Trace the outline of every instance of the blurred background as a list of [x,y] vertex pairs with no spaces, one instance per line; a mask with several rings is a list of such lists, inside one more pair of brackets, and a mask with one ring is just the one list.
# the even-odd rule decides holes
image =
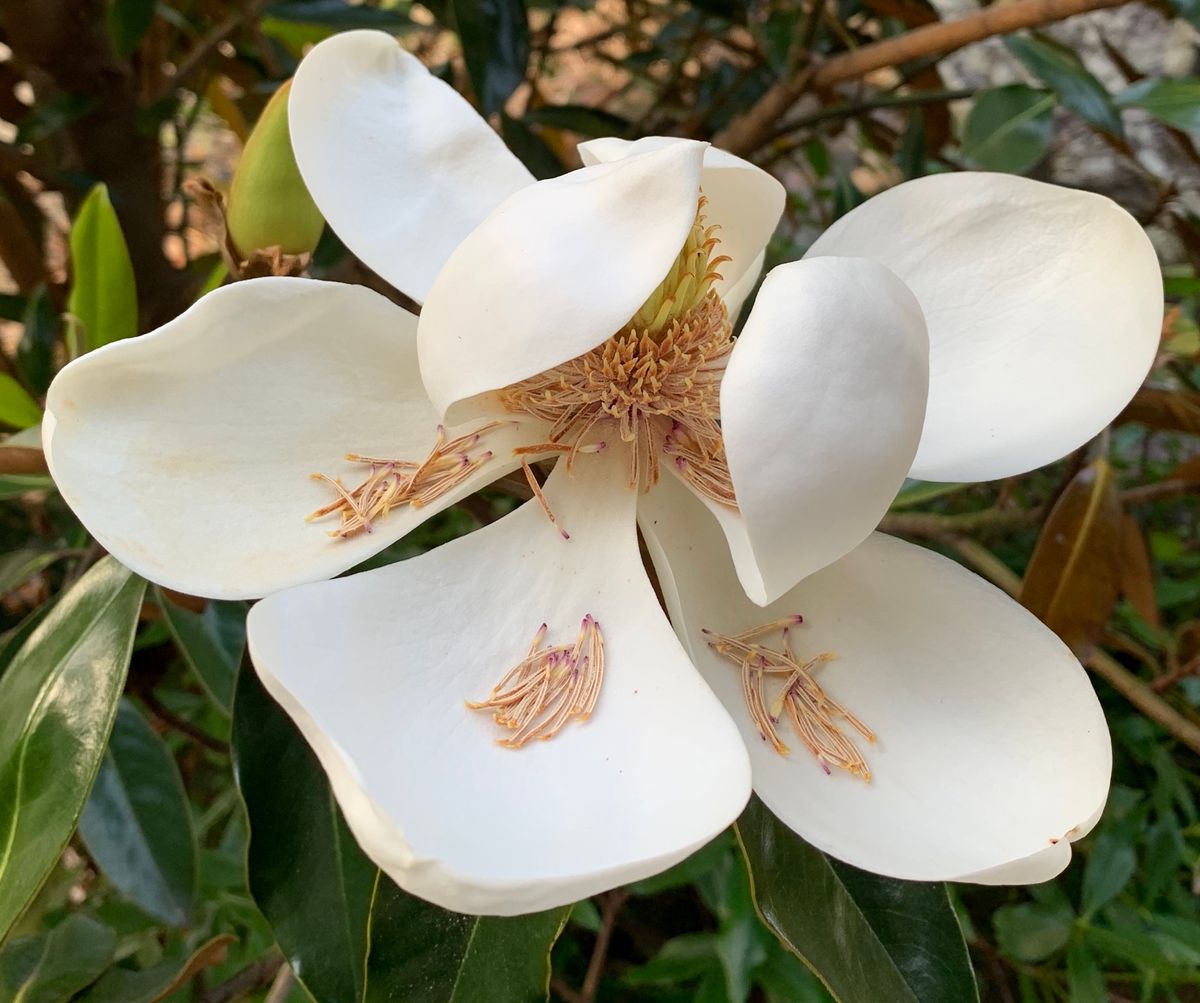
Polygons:
[[[1020,478],[980,485],[909,483],[883,528],[952,556],[1019,598],[1066,640],[1089,669],[1108,716],[1115,748],[1114,786],[1105,816],[1060,879],[1032,888],[951,887],[945,958],[967,946],[982,1000],[1004,1003],[1200,1002],[1200,426],[1200,6],[1196,1],[1008,0],[983,9],[973,0],[549,0],[278,0],[0,0],[0,425],[10,433],[0,444],[0,679],[37,659],[22,644],[101,553],[56,494],[37,443],[41,398],[68,356],[167,322],[213,286],[241,275],[293,271],[367,284],[403,301],[325,231],[309,259],[231,240],[222,214],[250,131],[308,46],[337,31],[369,26],[391,32],[485,113],[533,174],[547,178],[578,166],[576,143],[593,136],[666,134],[712,140],[768,169],[787,186],[788,201],[767,265],[798,257],[830,222],[881,189],[927,173],[971,169],[1007,172],[1107,194],[1148,230],[1163,263],[1166,293],[1161,353],[1146,386],[1107,432],[1062,462]],[[78,827],[45,834],[46,877],[15,893],[0,886],[0,911],[18,915],[0,949],[0,1003],[231,1003],[238,1001],[479,999],[439,994],[411,972],[401,981],[337,975],[338,962],[384,931],[402,939],[408,913],[383,910],[356,850],[321,845],[341,833],[320,773],[287,721],[240,666],[246,606],[202,601],[150,588],[139,608],[128,677],[96,784],[47,768],[37,782],[84,806]],[[779,917],[757,914],[742,851],[730,833],[669,873],[576,906],[552,949],[550,994],[562,1002],[820,1003],[834,998],[800,960]],[[824,951],[851,967],[880,950],[904,971],[938,967],[898,906],[887,931],[885,894],[872,924],[828,927]],[[514,499],[499,488],[441,515],[373,562],[415,554],[508,511]],[[6,808],[16,796],[3,760],[28,722],[15,702],[0,706],[0,859]],[[799,860],[772,879],[800,881],[825,863]],[[974,999],[968,977],[935,997],[950,1003]],[[837,903],[797,894],[800,907],[819,917]],[[893,1003],[866,990],[845,1003]],[[363,923],[339,934],[345,914]]]

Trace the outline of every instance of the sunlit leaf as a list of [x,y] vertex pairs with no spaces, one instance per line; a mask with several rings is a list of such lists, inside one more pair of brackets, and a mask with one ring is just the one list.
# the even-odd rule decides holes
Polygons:
[[1100,457],[1081,470],[1066,487],[1043,524],[1022,585],[1019,600],[1067,643],[1077,653],[1087,652],[1097,642],[1119,595],[1121,580],[1121,510],[1111,466]]
[[86,198],[78,211],[70,232],[70,246],[72,281],[68,310],[83,332],[83,348],[90,350],[115,341],[134,336],[138,331],[137,295],[132,265],[122,231],[105,186],[97,185]]
[[763,920],[785,946],[796,954],[819,975],[839,1003],[970,1003],[979,997],[963,936],[944,885],[907,882],[871,875],[827,857],[792,833],[755,797],[735,826],[752,877],[755,901]]
[[0,679],[0,936],[11,927],[52,869],[76,824],[103,757],[127,669],[144,582],[114,560],[107,557],[82,576],[31,635]]
[[24,429],[38,424],[42,419],[42,410],[29,394],[13,377],[6,373],[0,373],[0,422],[18,429]]

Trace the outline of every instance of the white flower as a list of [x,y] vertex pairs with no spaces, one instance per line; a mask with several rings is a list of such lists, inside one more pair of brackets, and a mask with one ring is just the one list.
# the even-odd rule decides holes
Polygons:
[[[897,186],[836,222],[805,259],[773,270],[730,354],[728,321],[754,283],[784,199],[780,185],[750,164],[694,141],[605,139],[583,145],[586,168],[537,185],[465,102],[384,34],[351,31],[320,44],[300,67],[291,98],[291,128],[302,173],[331,225],[374,270],[425,306],[419,320],[364,288],[298,279],[254,279],[215,291],[160,331],[90,353],[63,370],[49,393],[44,445],[63,495],[100,542],[139,573],[178,590],[215,597],[268,597],[250,613],[250,646],[259,675],[313,744],[362,848],[404,888],[451,909],[499,915],[552,907],[655,872],[684,857],[735,819],[753,788],[788,825],[823,850],[866,869],[906,878],[1030,883],[1055,875],[1102,810],[1111,750],[1102,714],[1081,666],[1049,631],[1007,597],[942,556],[872,532],[906,475],[941,480],[1000,478],[1039,466],[1081,445],[1117,413],[1145,376],[1155,351],[1163,301],[1156,259],[1137,223],[1106,199],[998,174],[944,174]],[[329,582],[464,496],[521,467],[524,448],[559,461],[539,497],[494,524],[411,560]],[[635,525],[640,526],[674,627],[664,617],[643,567]],[[304,515],[333,501],[331,522],[306,523]],[[343,479],[340,497],[311,471]],[[346,450],[384,460],[352,463]]]

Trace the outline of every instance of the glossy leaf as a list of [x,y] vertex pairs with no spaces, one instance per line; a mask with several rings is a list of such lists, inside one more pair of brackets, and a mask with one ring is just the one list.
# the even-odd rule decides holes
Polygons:
[[103,757],[129,661],[144,582],[111,558],[105,558],[90,570],[70,589],[24,644],[0,680],[0,937],[12,926],[54,865],[76,824]]
[[1067,643],[1077,653],[1085,653],[1095,645],[1117,600],[1121,583],[1121,508],[1111,467],[1100,457],[1080,471],[1067,486],[1043,524],[1022,585],[1019,600]]
[[38,424],[42,418],[42,410],[25,389],[8,373],[0,373],[0,423],[19,429],[24,429]]
[[47,933],[12,939],[0,953],[0,999],[14,1003],[67,1003],[79,992],[92,984],[111,963],[117,940],[115,932],[101,923],[82,914],[72,914]]
[[209,940],[190,954],[175,954],[152,966],[139,970],[117,967],[110,969],[79,999],[77,1003],[160,1003],[184,986],[203,970],[224,962],[230,945],[237,940],[232,935],[223,934]]
[[236,776],[247,810],[251,833],[247,863],[250,889],[296,974],[321,1003],[497,1003],[525,1003],[546,998],[549,975],[549,953],[570,911],[566,908],[510,919],[468,917],[440,909],[401,891],[362,854],[348,830],[317,761],[290,720],[264,691],[251,669],[239,673],[233,720],[233,747]]
[[755,797],[735,826],[752,879],[755,902],[763,920],[787,948],[796,953],[822,980],[839,1003],[969,1003],[979,998],[963,936],[944,885],[907,882],[875,876],[831,859],[803,841],[771,814]]
[[183,657],[214,701],[227,715],[232,709],[235,681],[245,647],[245,625],[247,606],[243,602],[208,600],[202,613],[196,613],[175,603],[160,589],[156,589],[156,597],[166,623]]
[[70,236],[70,254],[73,281],[67,309],[82,330],[84,342],[80,347],[88,350],[138,334],[138,318],[135,279],[126,243],[105,185],[97,185],[85,199],[72,225]]
[[1175,128],[1194,133],[1200,133],[1200,79],[1153,78],[1137,81],[1116,97],[1116,103],[1122,107],[1136,106],[1142,108],[1161,121]]
[[1014,56],[1033,74],[1058,94],[1065,106],[1096,127],[1116,137],[1123,137],[1123,128],[1119,112],[1107,90],[1085,66],[1074,50],[1045,36],[1032,34],[1006,37],[1005,43]]
[[524,80],[530,51],[528,23],[523,0],[453,0],[452,6],[470,81],[482,111],[486,115],[500,111],[517,86]]
[[975,165],[983,169],[1019,174],[1026,172],[1038,163],[1049,149],[1053,123],[1054,95],[1018,83],[984,91],[977,95],[963,126],[962,153]]
[[179,928],[188,924],[193,910],[197,878],[197,850],[190,809],[179,771],[166,745],[132,702],[121,700],[110,742],[91,794],[80,819],[80,836],[98,867],[119,890],[146,913]]

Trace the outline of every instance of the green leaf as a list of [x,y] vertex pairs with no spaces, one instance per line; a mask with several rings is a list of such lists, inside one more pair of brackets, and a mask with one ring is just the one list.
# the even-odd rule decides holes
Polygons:
[[412,25],[404,7],[393,9],[384,9],[366,4],[352,4],[342,0],[288,0],[268,5],[264,11],[264,17],[291,22],[314,25],[339,31],[366,28],[372,28],[384,30],[406,28]]
[[28,549],[12,550],[0,556],[0,595],[4,595],[20,586],[63,556],[60,551],[52,551]]
[[224,960],[229,946],[235,939],[232,935],[223,934],[208,941],[191,953],[175,952],[158,964],[139,970],[114,968],[105,973],[76,1003],[160,1003],[186,984],[201,970]]
[[55,485],[51,477],[47,475],[33,474],[35,475],[0,475],[0,501],[20,497],[32,491],[43,491],[54,490]]
[[40,287],[28,298],[27,307],[22,316],[23,332],[17,348],[17,362],[21,377],[35,392],[44,394],[53,376],[54,355],[60,327],[60,319],[51,302],[44,287]]
[[0,999],[17,1003],[65,1003],[96,980],[111,963],[117,939],[115,932],[97,921],[81,914],[71,914],[48,933],[13,939],[0,954]]
[[127,59],[136,49],[149,28],[153,18],[156,0],[112,0],[108,16],[108,26],[115,50],[122,59]]
[[1121,118],[1107,90],[1086,68],[1077,53],[1072,49],[1045,36],[1032,34],[1023,36],[1008,36],[1005,43],[1014,56],[1032,73],[1058,94],[1064,105],[1097,128],[1119,138],[1124,136]]
[[1068,950],[1067,959],[1067,969],[1070,998],[1068,1003],[1110,1003],[1103,972],[1090,950],[1083,944],[1072,944]]
[[514,118],[501,112],[501,135],[508,148],[516,155],[535,178],[542,180],[558,176],[564,173],[564,168],[553,151],[536,131],[532,129],[522,120]]
[[1046,959],[1067,945],[1074,927],[1076,917],[1067,904],[1046,904],[1033,902],[1002,906],[993,913],[993,924],[999,948],[1006,955],[1014,960],[1033,963]]
[[483,113],[487,115],[500,111],[511,94],[524,79],[530,51],[529,32],[524,0],[453,0],[453,11],[471,84]]
[[1132,878],[1137,869],[1137,857],[1133,846],[1119,840],[1109,833],[1098,837],[1092,845],[1084,873],[1081,908],[1081,913],[1085,919],[1089,918],[1105,905],[1118,896]]
[[1045,155],[1050,145],[1055,95],[1020,84],[1014,84],[980,92],[970,110],[963,127],[962,148],[964,156],[982,169],[1021,174],[1035,166]]
[[90,569],[61,599],[20,650],[0,681],[0,938],[11,927],[53,868],[76,824],[103,757],[128,665],[144,582],[110,557]]
[[236,779],[246,805],[251,833],[247,862],[250,890],[298,977],[320,1003],[525,1003],[546,998],[549,975],[549,952],[569,914],[569,907],[512,919],[470,917],[442,910],[401,891],[359,850],[338,809],[319,763],[288,717],[266,694],[253,671],[247,667],[239,674],[234,705],[232,740]]
[[978,1000],[978,992],[962,933],[944,886],[900,881],[871,875],[829,858],[793,834],[755,797],[734,827],[750,870],[756,908],[769,929],[819,976],[839,1003],[967,1003]]
[[957,492],[971,486],[969,483],[941,482],[931,482],[912,479],[906,481],[890,506],[892,510],[902,509],[926,503]]
[[0,422],[18,429],[24,429],[38,424],[42,419],[42,410],[25,389],[8,373],[0,373]]
[[245,648],[245,626],[247,607],[243,602],[210,600],[202,613],[195,613],[175,604],[160,589],[156,589],[156,598],[172,636],[185,660],[219,708],[227,714],[231,712],[238,668]]
[[1159,78],[1138,81],[1119,94],[1114,100],[1121,107],[1137,106],[1142,108],[1166,124],[1188,132],[1200,133],[1200,79],[1193,78],[1183,79]]
[[122,698],[108,749],[80,822],[80,834],[92,858],[108,879],[127,897],[148,914],[178,928],[187,925],[193,911],[197,880],[197,849],[189,805],[178,768],[168,748],[133,704]]
[[538,108],[528,109],[523,116],[525,121],[556,129],[569,130],[588,137],[622,136],[631,129],[629,121],[617,115],[603,110],[581,105],[547,105]]
[[83,328],[84,347],[88,350],[138,334],[138,318],[135,279],[125,240],[106,188],[103,184],[94,187],[83,203],[73,223],[70,235],[70,253],[72,273],[72,284],[67,310]]

